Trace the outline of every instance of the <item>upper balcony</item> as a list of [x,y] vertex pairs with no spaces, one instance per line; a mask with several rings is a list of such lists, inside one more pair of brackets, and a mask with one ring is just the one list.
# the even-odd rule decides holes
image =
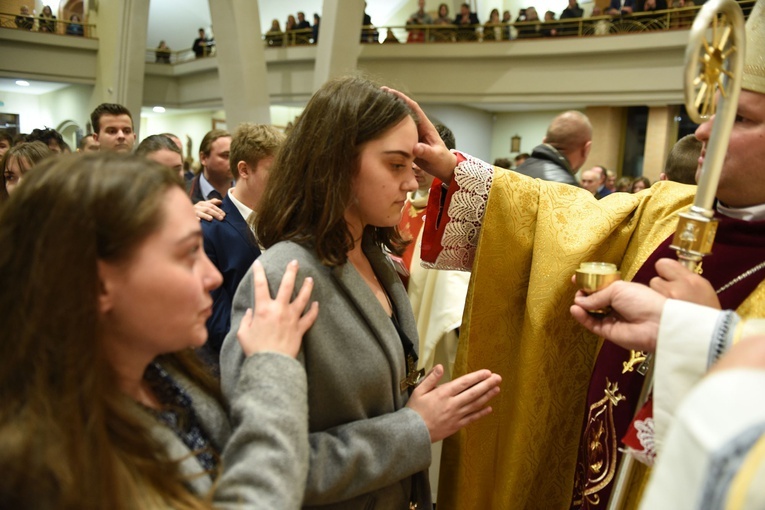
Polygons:
[[[358,68],[372,77],[407,91],[423,102],[468,105],[487,110],[556,108],[590,106],[661,105],[681,103],[684,58],[690,24],[699,8],[691,7],[621,18],[604,16],[544,23],[536,22],[459,27],[452,25],[364,27],[358,53]],[[0,31],[4,47],[0,75],[77,83],[94,83],[98,40],[86,37],[69,37],[5,27],[12,21],[8,16]],[[153,48],[146,51],[143,104],[182,108],[222,106],[215,50],[206,58],[196,58],[190,50],[157,53]],[[273,104],[296,104],[305,102],[312,93],[317,48],[310,30],[264,34],[269,92]],[[753,0],[740,3],[748,15]],[[379,39],[386,40],[391,44],[371,44]],[[88,27],[88,35],[95,35],[95,27]],[[59,22],[58,33],[66,25]]]
[[95,25],[73,21],[45,20],[37,17],[0,13],[0,38],[4,50],[0,54],[0,75],[8,77],[19,77],[56,82],[94,84],[96,75],[96,57],[99,46]]

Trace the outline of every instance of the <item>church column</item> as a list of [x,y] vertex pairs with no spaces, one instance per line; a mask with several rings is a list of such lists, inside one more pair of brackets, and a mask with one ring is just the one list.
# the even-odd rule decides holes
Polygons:
[[143,97],[144,68],[149,10],[149,0],[102,0],[97,3],[97,32],[99,39],[96,82],[91,100],[91,109],[104,102],[121,104],[129,109],[133,117],[135,130],[140,127],[140,115]]
[[322,14],[314,73],[313,91],[317,90],[327,81],[333,78],[356,71],[358,57],[361,50],[360,36],[364,10],[364,0],[323,0]]
[[625,131],[626,108],[620,107],[587,107],[584,112],[588,117],[593,127],[592,148],[588,158],[581,170],[589,169],[596,165],[602,165],[621,176],[621,171]]
[[258,2],[251,0],[210,0],[210,9],[216,46],[219,77],[227,124],[232,132],[241,122],[251,122],[270,125],[270,102],[267,81],[267,72],[264,45],[261,35]]
[[657,181],[663,169],[670,150],[677,140],[678,126],[675,119],[678,114],[678,106],[659,106],[649,107],[644,154],[643,175],[653,182]]

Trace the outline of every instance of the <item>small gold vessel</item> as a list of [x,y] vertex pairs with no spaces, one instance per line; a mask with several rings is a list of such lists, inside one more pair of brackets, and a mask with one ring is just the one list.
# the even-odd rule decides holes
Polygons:
[[[576,283],[579,289],[588,294],[598,291],[603,289],[612,283],[620,279],[620,272],[615,264],[603,262],[582,262],[576,273]],[[610,311],[610,307],[597,310],[589,310],[590,314],[603,315],[607,315]]]

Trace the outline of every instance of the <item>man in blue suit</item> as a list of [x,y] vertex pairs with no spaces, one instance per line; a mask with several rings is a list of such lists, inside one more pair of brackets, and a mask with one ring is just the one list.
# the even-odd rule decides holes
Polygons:
[[217,365],[221,345],[230,327],[231,302],[241,279],[261,252],[251,229],[251,217],[265,188],[271,166],[284,139],[284,135],[271,126],[242,123],[231,140],[229,162],[230,170],[235,182],[234,187],[230,188],[222,200],[221,208],[225,214],[223,220],[201,221],[204,240],[204,251],[223,276],[223,284],[213,292],[213,313],[207,323],[208,340],[204,347],[205,354]]

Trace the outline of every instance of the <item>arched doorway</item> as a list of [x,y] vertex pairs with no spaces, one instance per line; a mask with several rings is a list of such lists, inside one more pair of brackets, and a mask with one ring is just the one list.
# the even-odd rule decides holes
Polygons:
[[70,120],[66,120],[59,125],[56,129],[62,136],[64,140],[71,148],[72,152],[76,151],[81,139],[84,135],[83,131],[76,122]]
[[85,12],[83,0],[69,0],[65,2],[61,8],[61,20],[68,21],[73,14],[77,14],[80,19],[84,22],[86,22],[84,12]]

